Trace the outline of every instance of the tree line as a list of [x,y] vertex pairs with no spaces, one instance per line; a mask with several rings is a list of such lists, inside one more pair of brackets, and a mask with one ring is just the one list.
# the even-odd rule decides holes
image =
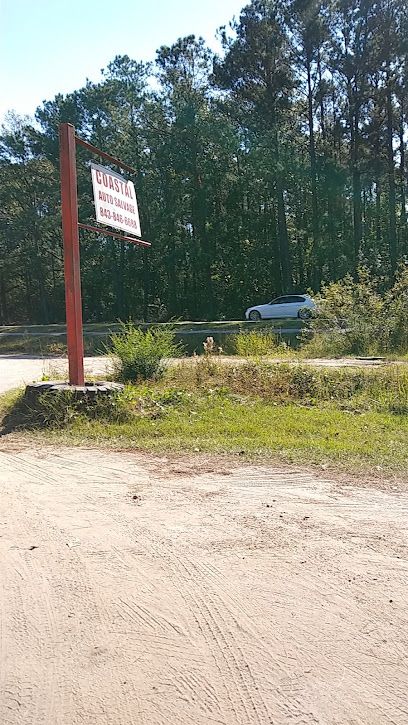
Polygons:
[[[247,305],[263,302],[280,293],[313,290],[365,267],[382,280],[383,288],[392,287],[397,268],[408,256],[407,209],[407,167],[408,99],[407,74],[408,12],[404,0],[252,0],[229,26],[218,30],[223,52],[215,56],[202,39],[190,35],[159,49],[151,64],[118,55],[102,72],[100,81],[42,103],[31,120],[10,113],[0,135],[0,324],[17,322],[50,323],[65,319],[60,208],[58,128],[61,122],[74,123],[78,135],[134,167],[143,237],[153,243],[149,251],[92,232],[80,232],[84,316],[85,320],[196,318],[239,317]],[[94,224],[89,152],[77,148],[79,219]]]

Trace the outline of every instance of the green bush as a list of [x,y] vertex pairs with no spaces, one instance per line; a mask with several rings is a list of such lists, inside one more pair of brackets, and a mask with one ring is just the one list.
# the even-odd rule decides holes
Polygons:
[[175,342],[175,334],[171,328],[152,327],[146,331],[139,330],[132,322],[122,323],[122,331],[111,336],[111,346],[109,350],[113,365],[115,379],[124,382],[134,382],[139,380],[158,379],[162,376],[166,363],[166,359],[179,356],[181,352],[181,346]]
[[386,326],[388,349],[393,352],[404,353],[408,353],[408,270],[405,266],[400,268],[394,286],[386,293],[384,301],[384,308],[386,319]]
[[360,270],[358,280],[354,281],[350,275],[339,281],[326,286],[316,298],[318,305],[318,314],[309,322],[307,331],[303,336],[303,354],[310,357],[357,355],[380,355],[393,353],[404,354],[408,352],[408,268],[400,267],[393,286],[387,293],[380,293],[382,281],[371,278],[366,270]]
[[285,353],[287,350],[286,345],[280,341],[277,335],[265,330],[260,331],[246,332],[242,331],[235,336],[233,342],[235,353],[242,357],[257,357],[277,355]]
[[[385,301],[378,291],[378,282],[370,278],[368,272],[362,268],[359,273],[359,278],[355,282],[350,275],[339,281],[323,287],[321,294],[316,296],[318,312],[309,322],[306,342],[302,351],[309,356],[375,355],[380,351],[385,352],[388,348],[385,319]],[[314,334],[310,340],[310,332]]]

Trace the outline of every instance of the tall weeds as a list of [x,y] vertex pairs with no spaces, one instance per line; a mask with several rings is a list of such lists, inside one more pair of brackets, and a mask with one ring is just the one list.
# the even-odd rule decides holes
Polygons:
[[163,374],[168,359],[179,356],[182,350],[181,345],[176,343],[174,331],[167,327],[151,327],[146,332],[136,327],[132,322],[121,324],[121,332],[111,335],[111,345],[107,350],[111,357],[115,379],[124,382],[135,382],[140,380],[159,379]]

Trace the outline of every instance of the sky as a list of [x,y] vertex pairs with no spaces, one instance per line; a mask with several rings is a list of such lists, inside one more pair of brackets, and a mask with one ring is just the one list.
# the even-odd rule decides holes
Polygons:
[[67,93],[83,86],[87,78],[96,82],[100,77],[100,69],[104,67],[117,55],[128,55],[137,60],[154,60],[156,49],[163,45],[170,45],[180,37],[190,34],[201,35],[214,50],[220,49],[214,35],[217,28],[228,23],[247,4],[244,0],[0,0],[0,122],[9,109],[24,115],[33,115],[37,106],[44,100],[52,99],[58,92]]

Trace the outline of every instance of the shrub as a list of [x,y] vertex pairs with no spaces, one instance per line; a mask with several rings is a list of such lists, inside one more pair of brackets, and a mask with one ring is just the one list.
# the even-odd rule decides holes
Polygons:
[[309,356],[324,356],[363,355],[376,354],[380,351],[385,352],[388,348],[386,319],[384,298],[377,292],[377,281],[370,278],[368,272],[362,268],[359,273],[359,277],[356,282],[350,275],[339,281],[323,287],[322,293],[316,296],[318,307],[318,313],[309,321],[308,330],[304,336],[304,340],[312,331],[314,336],[305,343],[303,352]]
[[287,351],[286,345],[280,341],[277,335],[265,330],[246,332],[242,331],[235,336],[233,341],[236,354],[242,357],[258,357],[281,354]]
[[[393,287],[384,294],[380,294],[379,289],[380,285],[379,281],[371,278],[366,270],[360,270],[358,280],[354,281],[350,275],[339,281],[326,286],[316,298],[318,303],[318,315],[308,323],[308,330],[303,336],[304,343],[303,353],[310,356],[374,355],[388,353],[408,353],[408,269],[404,266],[400,266]],[[311,331],[314,337],[309,339]]]
[[388,339],[388,347],[390,351],[404,353],[408,352],[408,270],[405,266],[400,268],[394,285],[390,291],[385,295],[384,308],[387,320],[386,328]]
[[162,375],[168,358],[179,356],[181,352],[181,346],[175,342],[175,337],[173,329],[166,327],[153,327],[144,332],[131,322],[121,324],[121,332],[111,336],[111,346],[109,350],[113,365],[115,379],[126,382],[151,379],[159,379]]

